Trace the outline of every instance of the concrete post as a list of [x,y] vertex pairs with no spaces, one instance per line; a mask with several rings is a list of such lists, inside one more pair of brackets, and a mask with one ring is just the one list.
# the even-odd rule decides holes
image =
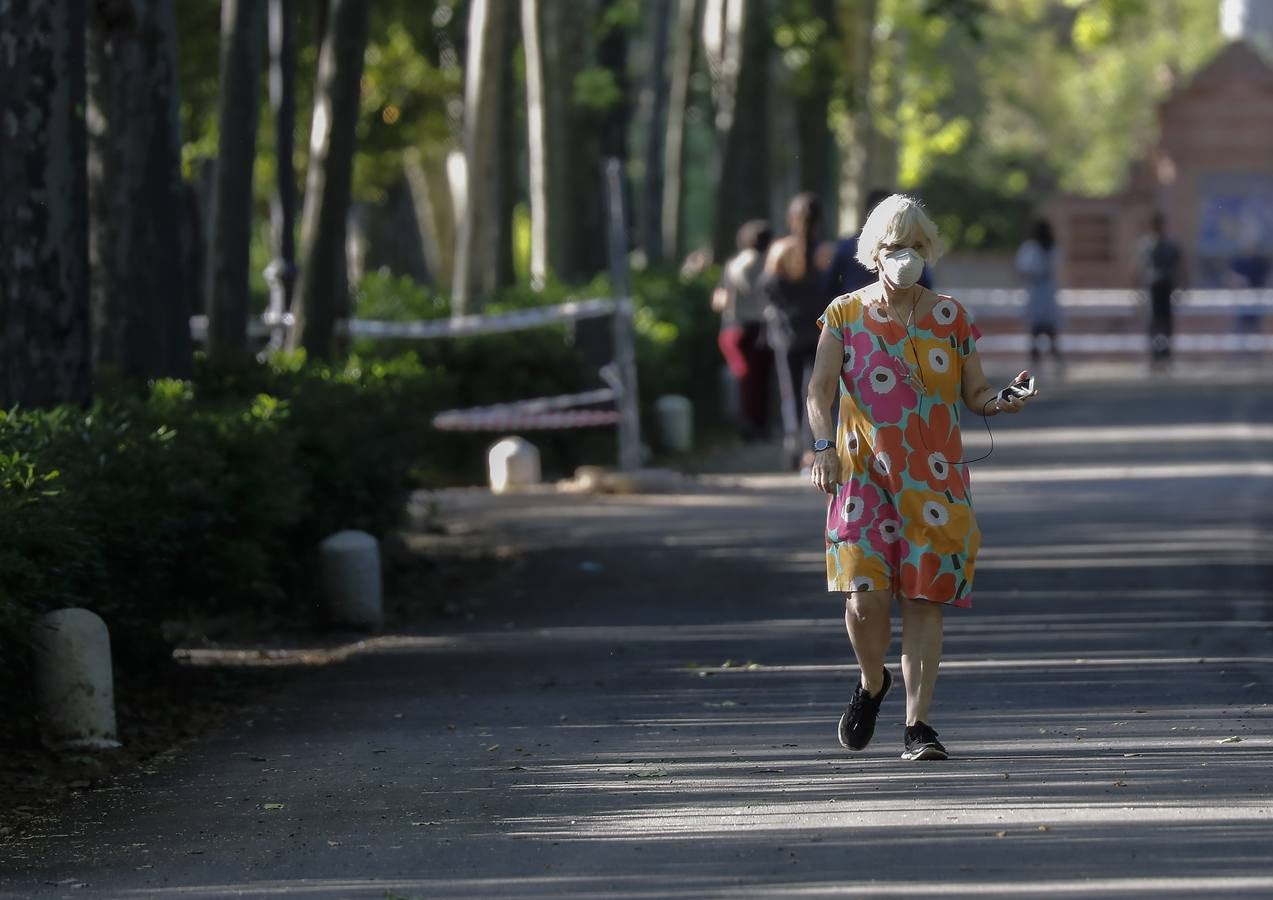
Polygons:
[[666,449],[676,452],[689,452],[693,446],[693,410],[691,401],[683,396],[675,395],[666,395],[658,398],[655,403],[656,412],[662,444]]
[[542,478],[541,471],[540,454],[536,447],[520,437],[508,437],[491,446],[488,456],[488,471],[491,490],[496,494],[505,494],[525,487],[539,484]]
[[118,747],[109,632],[102,619],[87,609],[69,608],[48,613],[37,620],[34,644],[36,689],[44,742],[56,750],[98,750]]
[[320,545],[323,592],[330,621],[334,624],[377,630],[383,626],[382,575],[378,542],[372,535],[360,531],[344,530],[328,537]]

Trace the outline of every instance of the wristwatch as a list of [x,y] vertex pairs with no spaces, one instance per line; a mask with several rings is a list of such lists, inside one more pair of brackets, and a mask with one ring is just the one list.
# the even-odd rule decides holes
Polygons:
[[831,449],[835,447],[834,441],[820,439],[813,441],[812,448],[814,452],[820,452]]

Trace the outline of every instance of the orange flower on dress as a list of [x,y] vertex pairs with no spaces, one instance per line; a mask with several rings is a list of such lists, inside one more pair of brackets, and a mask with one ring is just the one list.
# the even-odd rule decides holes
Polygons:
[[934,405],[926,423],[920,416],[912,416],[908,421],[905,432],[906,443],[912,449],[907,460],[907,470],[911,477],[925,482],[931,489],[939,492],[950,491],[953,496],[963,499],[966,495],[965,482],[952,463],[961,459],[962,450],[958,426],[953,422],[949,406]]
[[944,603],[954,599],[957,583],[954,573],[940,573],[942,559],[934,553],[925,553],[921,555],[918,567],[909,562],[903,564],[901,575],[900,592],[904,597],[921,598],[934,602]]
[[961,369],[958,351],[952,347],[949,340],[919,337],[907,341],[903,348],[903,357],[912,368],[918,370],[925,394],[944,403],[953,403],[958,399]]
[[872,438],[870,452],[870,476],[873,482],[895,495],[901,488],[901,475],[906,465],[906,455],[902,430],[895,426],[883,426],[875,430]]
[[866,329],[873,335],[881,337],[890,345],[906,339],[909,331],[893,317],[889,313],[886,302],[879,302],[863,302],[862,307],[862,321]]
[[855,544],[833,544],[828,550],[835,558],[836,575],[834,588],[845,592],[858,591],[886,590],[892,587],[889,569],[882,560]]
[[938,300],[928,315],[922,320],[927,323],[927,330],[931,331],[938,338],[947,339],[954,333],[958,339],[962,337],[957,328],[960,322],[964,317],[960,315],[961,309],[959,304],[951,297],[940,295]]
[[968,506],[957,502],[951,503],[944,494],[922,490],[907,490],[902,492],[898,504],[902,517],[904,535],[914,548],[927,548],[939,554],[963,552],[970,530],[974,528],[971,511]]

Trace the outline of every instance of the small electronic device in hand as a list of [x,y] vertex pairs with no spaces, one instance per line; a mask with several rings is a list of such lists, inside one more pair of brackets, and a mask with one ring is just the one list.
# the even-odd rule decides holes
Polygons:
[[1037,393],[1034,376],[1031,376],[1026,379],[1014,382],[1000,392],[999,397],[1005,401],[1010,401],[1016,399],[1023,399],[1035,396]]

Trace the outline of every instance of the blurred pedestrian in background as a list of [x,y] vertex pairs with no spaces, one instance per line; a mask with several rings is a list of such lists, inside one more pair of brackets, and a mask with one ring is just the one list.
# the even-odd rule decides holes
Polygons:
[[773,366],[773,355],[766,338],[765,310],[766,300],[761,283],[767,251],[774,233],[766,220],[753,220],[745,223],[737,232],[737,253],[724,264],[720,280],[712,295],[711,306],[721,317],[718,345],[729,369],[738,386],[741,411],[740,433],[745,441],[762,440],[767,436],[769,374]]
[[[821,291],[827,302],[840,295],[850,293],[873,283],[877,280],[876,274],[861,264],[857,258],[858,236],[854,234],[841,238],[835,245],[829,265],[823,275]],[[865,222],[877,204],[890,195],[891,191],[875,188],[868,193],[860,222]],[[919,282],[923,287],[933,288],[929,268],[925,267]]]
[[771,244],[764,267],[769,342],[774,351],[779,383],[784,436],[784,457],[793,469],[812,463],[811,454],[800,452],[808,443],[809,431],[803,415],[803,398],[812,373],[818,338],[816,320],[827,302],[821,290],[822,276],[830,262],[832,248],[820,242],[821,205],[814,193],[802,192],[791,198],[787,210],[787,223],[790,233]]
[[[1226,281],[1230,287],[1240,290],[1258,290],[1267,287],[1270,268],[1269,257],[1262,251],[1258,238],[1252,235],[1244,238],[1241,252],[1230,261]],[[1263,331],[1264,307],[1254,297],[1237,303],[1235,314],[1235,327],[1243,350],[1250,352],[1262,349],[1256,341]]]
[[[907,695],[903,759],[945,759],[948,753],[927,721],[941,657],[944,607],[969,607],[980,534],[963,459],[958,402],[979,416],[1018,412],[1029,400],[1025,394],[1004,397],[986,381],[976,347],[978,332],[967,309],[953,299],[917,285],[921,270],[939,256],[942,247],[936,226],[915,199],[896,194],[882,201],[867,219],[858,242],[858,261],[879,273],[875,284],[832,301],[822,316],[815,371],[808,394],[808,413],[815,437],[811,482],[830,497],[825,525],[827,588],[846,595],[845,624],[860,668],[860,680],[839,723],[839,741],[849,750],[863,750],[872,738],[880,707],[894,680],[885,662],[891,638],[890,608],[895,597],[902,611],[902,667]],[[839,427],[833,427],[831,409],[839,395]]]
[[1170,360],[1173,329],[1173,298],[1182,281],[1182,254],[1178,245],[1167,236],[1164,215],[1155,211],[1150,222],[1150,233],[1142,238],[1137,249],[1137,262],[1141,287],[1147,292],[1150,306],[1149,329],[1151,362],[1155,367],[1164,365]]
[[1047,337],[1050,354],[1057,363],[1061,361],[1058,336],[1060,317],[1057,296],[1057,251],[1052,227],[1046,219],[1040,218],[1033,223],[1030,236],[1019,246],[1015,261],[1017,272],[1024,281],[1027,297],[1025,316],[1030,339],[1030,357],[1032,364],[1037,364],[1041,358],[1043,337]]

